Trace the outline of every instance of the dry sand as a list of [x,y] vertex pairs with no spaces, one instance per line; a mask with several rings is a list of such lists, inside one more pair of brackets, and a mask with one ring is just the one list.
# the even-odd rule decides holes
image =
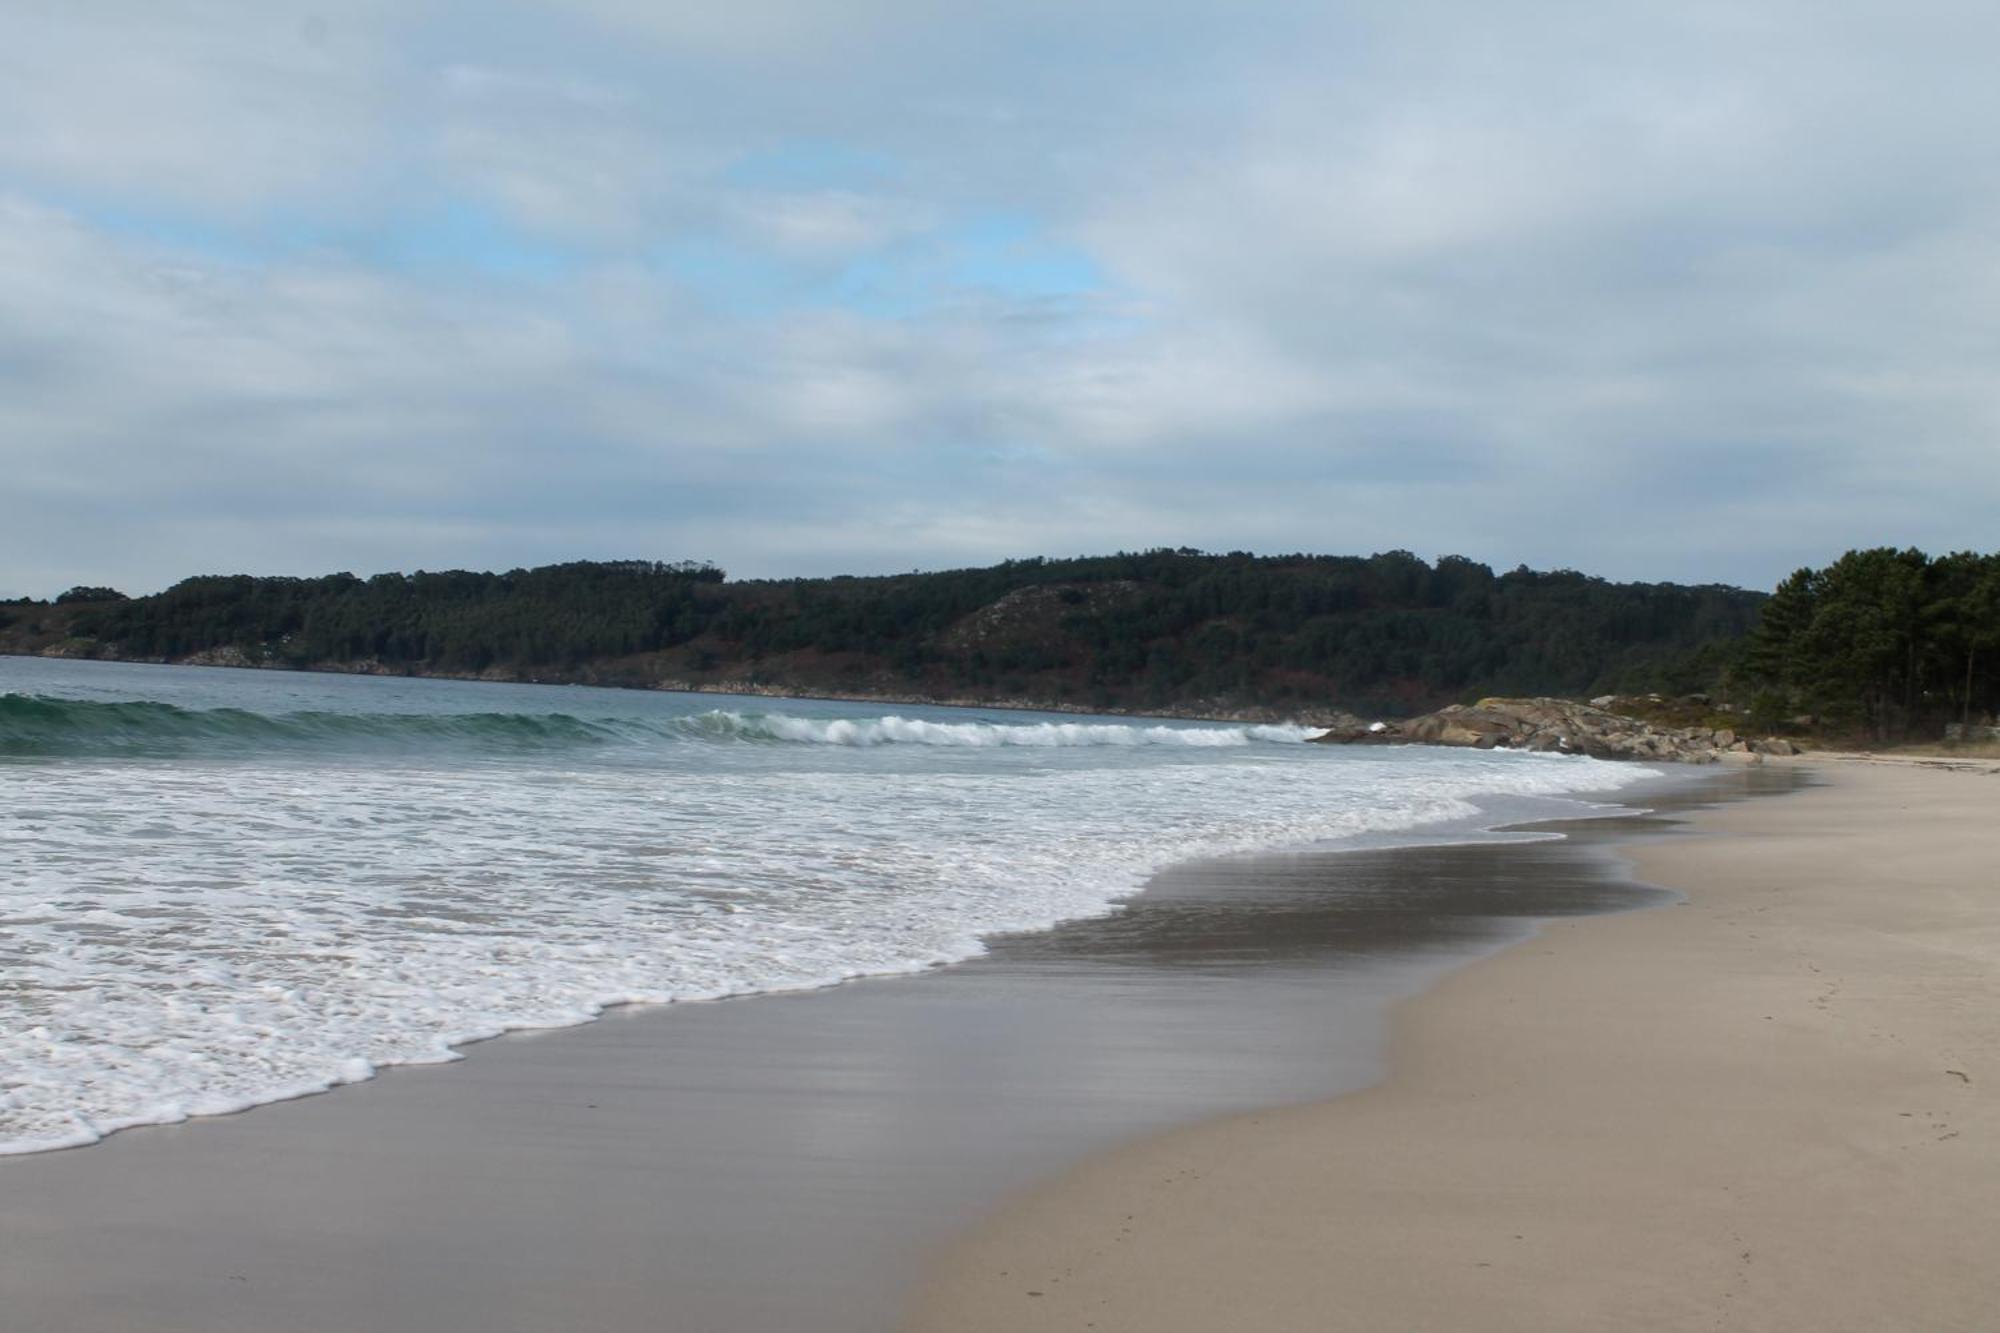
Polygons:
[[1730,805],[1696,822],[1727,837],[1680,837],[1634,849],[1640,876],[1686,892],[1687,903],[1642,913],[1551,923],[1537,940],[1461,972],[1399,1011],[1387,1083],[1329,1103],[1221,1120],[1108,1154],[1019,1199],[945,1255],[914,1309],[915,1332],[1384,1330],[1393,1333],[1581,1330],[1946,1331],[2000,1329],[2000,778],[1991,765],[1816,763],[1823,785],[1791,797]]

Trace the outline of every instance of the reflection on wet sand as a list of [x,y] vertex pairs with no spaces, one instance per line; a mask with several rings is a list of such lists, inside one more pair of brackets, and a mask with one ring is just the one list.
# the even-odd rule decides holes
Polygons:
[[[1387,1006],[1465,958],[1517,938],[1542,917],[1643,906],[1661,895],[1625,882],[1610,844],[1672,827],[1657,815],[1582,822],[1564,839],[1260,857],[1179,867],[1112,917],[994,941],[988,957],[916,977],[864,981],[810,994],[622,1012],[591,1026],[483,1044],[458,1067],[405,1070],[338,1093],[210,1121],[126,1133],[87,1150],[0,1161],[0,1297],[11,1333],[105,1330],[546,1330],[878,1330],[890,1326],[928,1251],[1011,1191],[1110,1143],[1217,1114],[1334,1094],[1376,1077]],[[1655,809],[1785,786],[1788,775],[1737,773],[1718,785],[1646,797]]]

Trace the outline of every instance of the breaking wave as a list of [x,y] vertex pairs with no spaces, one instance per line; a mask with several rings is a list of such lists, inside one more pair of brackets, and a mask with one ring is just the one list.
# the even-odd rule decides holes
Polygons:
[[[584,1023],[612,1003],[684,1001],[827,985],[854,976],[911,972],[979,954],[987,937],[1110,912],[1166,864],[1263,849],[1345,845],[1593,808],[1572,799],[1651,777],[1646,768],[1552,755],[1302,745],[1309,729],[917,709],[893,716],[875,706],[501,688],[455,683],[174,674],[61,663],[33,668],[56,687],[0,695],[0,1155],[90,1143],[119,1128],[229,1111],[365,1079],[383,1067],[453,1060],[462,1043],[506,1031]],[[140,700],[148,680],[182,693]],[[60,698],[65,680],[93,696]]]
[[956,747],[1190,746],[1207,748],[1302,742],[1318,734],[1314,729],[1287,725],[1222,726],[1075,722],[937,722],[892,715],[869,718],[822,718],[719,710],[661,719],[579,717],[561,713],[349,713],[312,711],[266,714],[236,709],[192,709],[156,701],[102,702],[16,694],[0,695],[0,757],[228,757],[284,752],[434,752],[516,754],[585,747],[693,742],[760,742],[847,746],[914,745]]

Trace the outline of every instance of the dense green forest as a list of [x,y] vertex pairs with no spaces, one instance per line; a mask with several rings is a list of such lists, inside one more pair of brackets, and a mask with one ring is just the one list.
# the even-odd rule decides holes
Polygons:
[[1739,658],[1735,675],[1756,692],[1753,713],[1761,721],[1808,711],[1833,728],[1860,731],[1878,740],[1936,735],[1946,722],[1988,719],[2000,708],[2000,556],[1961,552],[1933,558],[1915,549],[1878,548],[1850,551],[1823,569],[1801,568],[1778,586]]
[[643,562],[575,563],[498,574],[459,572],[292,578],[225,576],[191,578],[157,595],[125,599],[106,588],[74,589],[58,603],[0,607],[0,649],[161,660],[205,660],[634,685],[674,683],[1139,709],[1413,712],[1485,693],[1580,693],[1704,688],[1723,671],[1753,625],[1764,595],[1726,587],[1612,583],[1570,571],[1501,573],[1457,556],[1430,563],[1400,551],[1367,557],[1218,555],[1180,549],[892,576],[732,582],[711,565]]
[[188,579],[157,595],[128,599],[109,587],[75,587],[52,602],[0,604],[0,651],[447,674],[640,686],[688,684],[1135,709],[1414,712],[1482,694],[1720,691],[1772,728],[1804,713],[1827,727],[1884,740],[1937,734],[1946,722],[1990,719],[2000,708],[2000,555],[1880,549],[1850,551],[1822,569],[1800,569],[1768,596],[1725,587],[1611,583],[1572,572],[1494,571],[1462,558],[1213,555],[1182,549],[882,577],[729,582],[721,570],[702,563],[582,562],[500,573],[453,572],[307,578],[216,576]]

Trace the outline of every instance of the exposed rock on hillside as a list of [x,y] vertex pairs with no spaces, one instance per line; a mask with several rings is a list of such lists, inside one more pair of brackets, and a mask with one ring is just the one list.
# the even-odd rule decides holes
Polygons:
[[1036,585],[1013,590],[967,616],[939,636],[941,647],[957,650],[972,650],[1022,642],[1046,642],[1061,637],[1061,623],[1065,617],[1095,614],[1131,601],[1143,592],[1139,584],[1130,580],[1110,580],[1102,582]]
[[1734,731],[1691,727],[1661,727],[1589,704],[1553,698],[1510,699],[1489,698],[1472,705],[1455,705],[1405,721],[1334,728],[1318,739],[1328,743],[1355,744],[1413,743],[1485,749],[1500,748],[1583,754],[1599,758],[1707,763],[1723,759],[1755,763],[1766,754],[1796,754],[1795,747],[1780,738],[1753,742],[1739,738]]

